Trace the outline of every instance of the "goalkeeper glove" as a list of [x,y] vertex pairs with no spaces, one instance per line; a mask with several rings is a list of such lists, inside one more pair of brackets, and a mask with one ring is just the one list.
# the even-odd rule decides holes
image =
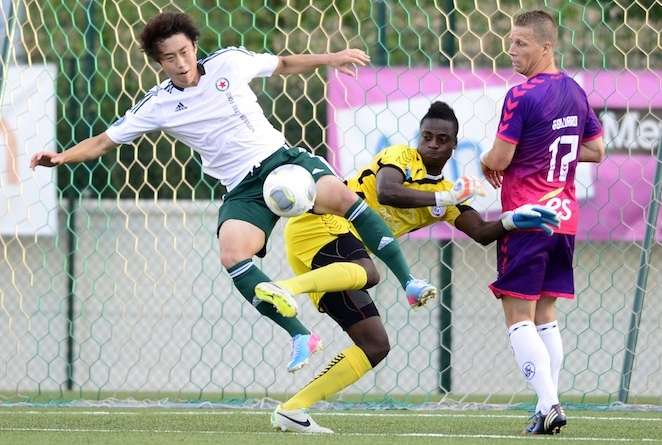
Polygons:
[[459,204],[469,199],[475,195],[485,196],[485,192],[480,181],[476,178],[472,176],[463,176],[456,180],[453,187],[450,191],[441,191],[435,192],[436,207],[442,207]]
[[549,207],[537,205],[526,204],[511,211],[504,212],[501,217],[501,223],[506,230],[521,229],[541,229],[549,235],[553,234],[554,228],[560,227],[560,220],[556,212]]

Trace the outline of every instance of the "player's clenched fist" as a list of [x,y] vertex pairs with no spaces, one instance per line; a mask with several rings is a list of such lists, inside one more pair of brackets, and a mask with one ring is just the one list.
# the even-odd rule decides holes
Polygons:
[[463,176],[456,180],[453,187],[450,191],[443,191],[435,192],[436,205],[439,207],[459,204],[467,200],[476,195],[484,196],[485,192],[480,180],[472,176]]
[[30,168],[33,169],[37,166],[54,167],[63,164],[63,159],[61,153],[51,152],[42,151],[35,154],[31,157]]

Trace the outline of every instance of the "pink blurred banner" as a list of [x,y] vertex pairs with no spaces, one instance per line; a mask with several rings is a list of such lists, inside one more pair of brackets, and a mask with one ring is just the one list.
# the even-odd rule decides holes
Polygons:
[[[444,173],[451,180],[462,174],[481,174],[477,163],[480,153],[490,148],[493,142],[502,102],[508,89],[525,79],[509,70],[415,69],[397,68],[360,68],[356,79],[333,72],[328,83],[328,118],[327,135],[330,151],[329,159],[340,175],[346,177],[368,162],[377,151],[392,143],[407,143],[415,147],[419,122],[433,100],[443,100],[454,108],[460,123],[459,143],[454,158]],[[662,71],[583,71],[569,72],[588,93],[589,102],[602,121],[607,145],[607,158],[599,165],[583,164],[578,171],[576,183],[581,211],[578,239],[598,241],[618,240],[629,241],[643,240],[646,223],[646,212],[651,196],[656,162],[655,155],[662,133]],[[466,236],[445,224],[437,224],[409,235],[415,238],[458,239]],[[488,218],[497,218],[500,212],[498,194],[494,194],[472,204]],[[656,239],[662,241],[662,224],[657,224]]]

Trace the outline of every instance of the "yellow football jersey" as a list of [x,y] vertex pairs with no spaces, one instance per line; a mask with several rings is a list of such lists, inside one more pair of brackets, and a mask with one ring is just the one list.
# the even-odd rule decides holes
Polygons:
[[429,175],[417,150],[406,145],[395,145],[387,148],[377,154],[369,165],[357,173],[347,181],[349,188],[358,193],[384,220],[396,237],[435,223],[439,221],[445,221],[453,225],[460,212],[456,206],[440,207],[423,207],[406,209],[382,205],[378,201],[376,176],[379,169],[386,166],[396,168],[404,174],[404,187],[411,189],[431,192],[452,190],[453,182],[444,179],[442,175],[436,176]]
[[[396,237],[443,220],[453,225],[460,212],[456,206],[440,207],[424,207],[408,209],[392,207],[379,204],[377,197],[376,175],[381,167],[387,166],[399,169],[405,177],[404,187],[422,191],[447,191],[453,187],[453,183],[440,176],[428,175],[425,167],[416,149],[405,145],[395,145],[387,148],[376,155],[368,166],[357,173],[347,181],[348,187],[359,194],[384,220]],[[339,235],[350,232],[361,239],[352,224],[344,218],[333,215],[315,215],[308,212],[299,216],[290,218],[286,224],[284,236],[288,261],[294,273],[298,275],[310,270],[313,258],[323,246],[334,240]],[[314,305],[318,305],[321,294],[310,295]]]

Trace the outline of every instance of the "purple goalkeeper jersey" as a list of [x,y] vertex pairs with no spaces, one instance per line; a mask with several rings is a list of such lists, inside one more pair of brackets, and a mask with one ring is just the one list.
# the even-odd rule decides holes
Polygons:
[[576,234],[578,220],[578,206],[576,198],[574,181],[580,144],[602,136],[602,128],[597,117],[588,104],[586,93],[574,80],[563,72],[553,74],[541,73],[530,78],[525,82],[510,89],[504,101],[497,137],[516,146],[512,161],[504,173],[501,195],[503,211],[511,210],[528,203],[546,205],[558,211],[562,225],[555,233]]

